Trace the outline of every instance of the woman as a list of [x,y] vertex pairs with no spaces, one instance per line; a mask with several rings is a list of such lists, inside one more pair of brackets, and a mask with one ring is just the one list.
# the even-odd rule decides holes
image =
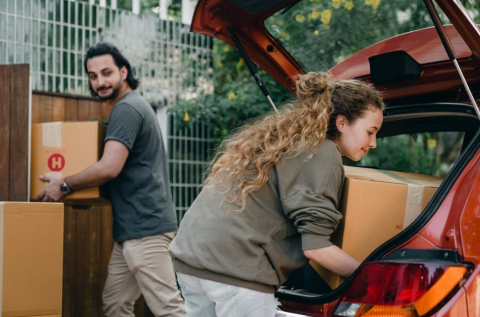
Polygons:
[[338,207],[344,176],[341,154],[357,162],[371,148],[376,148],[376,135],[382,124],[384,106],[380,95],[372,86],[357,80],[329,81],[328,75],[321,73],[310,73],[299,77],[296,87],[298,102],[287,106],[277,115],[269,115],[247,126],[224,142],[214,161],[205,187],[194,202],[183,219],[178,232],[170,247],[175,269],[186,304],[187,316],[194,317],[244,317],[274,317],[277,304],[273,293],[289,276],[293,271],[305,265],[309,259],[342,276],[350,276],[360,264],[328,240],[342,217]]

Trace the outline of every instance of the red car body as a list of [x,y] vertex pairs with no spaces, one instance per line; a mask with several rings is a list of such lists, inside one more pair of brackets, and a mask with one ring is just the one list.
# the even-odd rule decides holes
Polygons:
[[[454,251],[458,256],[460,263],[468,264],[468,273],[453,293],[436,307],[433,316],[480,316],[480,142],[477,135],[472,140],[420,218],[402,233],[376,250],[364,263],[384,260],[399,250],[425,250],[425,254],[431,251]],[[330,73],[337,79],[354,78],[370,81],[370,73],[368,57],[394,51],[400,48],[404,49],[421,64],[422,76],[417,79],[408,79],[381,85],[386,100],[396,104],[401,100],[456,102],[462,101],[469,105],[464,88],[453,63],[449,61],[434,27],[394,37],[368,47],[353,55],[331,69]],[[298,64],[270,34],[265,28],[263,20],[295,1],[276,1],[277,4],[257,14],[247,12],[227,0],[200,0],[196,10],[191,28],[192,31],[217,38],[235,47],[226,27],[232,26],[250,59],[293,93],[295,78],[304,72]],[[480,96],[480,31],[457,0],[435,0],[454,26],[445,27],[454,46],[459,64],[476,97]],[[296,300],[294,296],[280,296],[284,310],[308,316],[333,316],[336,308],[349,289],[351,279],[334,294],[309,300]],[[405,316],[399,315],[377,314],[371,316]],[[426,56],[420,53],[428,51],[437,52]]]

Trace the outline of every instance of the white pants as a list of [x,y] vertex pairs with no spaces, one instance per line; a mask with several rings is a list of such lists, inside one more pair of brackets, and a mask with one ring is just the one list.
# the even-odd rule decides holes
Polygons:
[[134,304],[141,293],[154,316],[175,317],[185,317],[184,303],[178,291],[171,258],[168,251],[169,245],[174,236],[174,232],[140,239],[128,240],[120,244],[115,242],[108,269],[108,275],[103,294],[103,300],[104,312],[107,317],[134,317]]
[[203,279],[188,275],[177,273],[177,278],[180,285],[185,302],[187,317],[275,317],[276,314],[277,302],[273,294],[265,293],[230,285]]

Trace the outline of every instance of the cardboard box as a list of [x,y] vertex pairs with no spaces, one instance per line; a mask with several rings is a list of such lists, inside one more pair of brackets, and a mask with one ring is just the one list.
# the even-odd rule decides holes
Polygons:
[[[345,181],[340,206],[340,210],[344,218],[331,238],[331,242],[341,248],[352,257],[361,262],[379,246],[399,233],[417,218],[431,199],[442,180],[438,177],[423,175],[345,166]],[[344,282],[344,278],[323,268],[312,261],[310,263],[319,274],[333,290]]]
[[[47,184],[39,179],[39,175],[44,175],[61,178],[73,175],[80,172],[98,161],[103,153],[104,140],[106,132],[106,126],[98,122],[93,121],[91,122],[59,122],[36,124],[32,124],[32,153],[31,176],[31,199],[35,199]],[[65,204],[99,204],[108,202],[104,197],[99,188],[97,187],[83,190],[76,191],[66,197]]]
[[1,277],[0,284],[1,298],[0,305],[3,317],[46,316],[60,316],[62,311],[63,246],[64,212],[64,205],[60,203],[36,203],[0,202],[0,251],[1,259],[0,263]]

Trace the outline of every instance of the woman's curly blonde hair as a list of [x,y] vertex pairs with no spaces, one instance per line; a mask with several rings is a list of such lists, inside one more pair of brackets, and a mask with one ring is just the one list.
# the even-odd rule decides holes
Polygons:
[[210,186],[216,186],[220,184],[226,184],[222,191],[224,193],[230,192],[235,186],[234,196],[231,200],[225,199],[224,202],[234,203],[241,198],[242,207],[238,212],[244,211],[248,193],[259,189],[268,181],[268,170],[285,156],[291,155],[294,157],[310,147],[313,154],[326,138],[336,141],[340,136],[340,132],[336,129],[336,118],[340,115],[345,116],[350,123],[362,116],[367,109],[378,109],[383,110],[384,106],[380,93],[367,83],[357,80],[348,80],[330,81],[330,77],[326,73],[312,72],[299,77],[296,84],[296,94],[298,102],[285,105],[278,115],[274,114],[267,115],[243,127],[227,139],[223,141],[210,165],[209,174],[204,183]]

